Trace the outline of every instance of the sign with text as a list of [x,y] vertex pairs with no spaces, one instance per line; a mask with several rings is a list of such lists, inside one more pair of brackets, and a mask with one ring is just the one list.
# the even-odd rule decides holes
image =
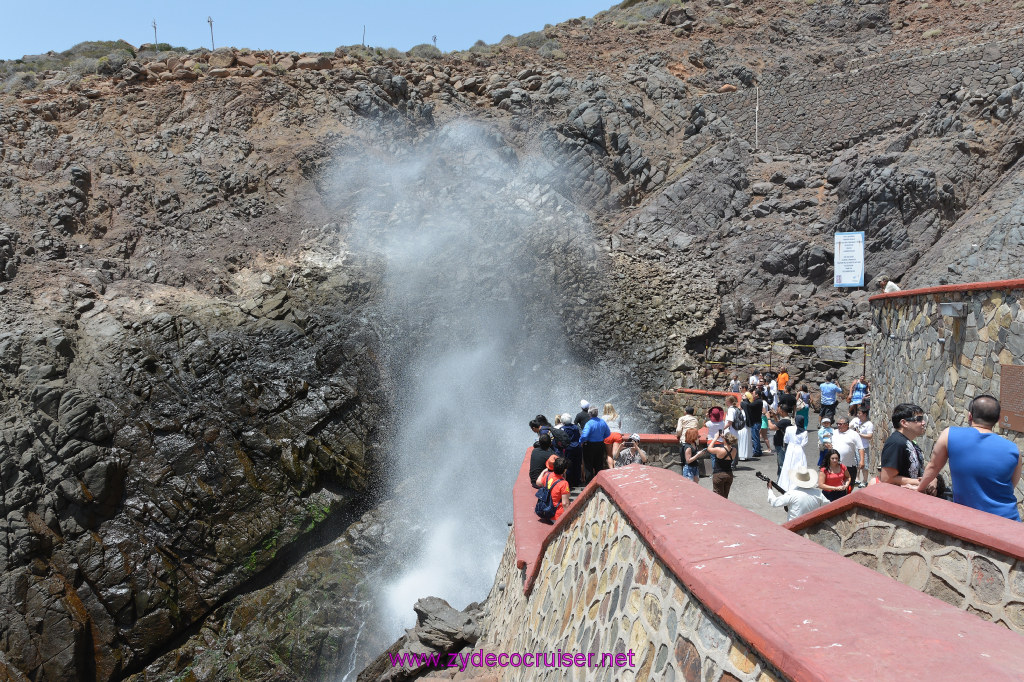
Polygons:
[[1001,412],[999,424],[1004,431],[1008,429],[1019,432],[1024,432],[1024,366],[1002,364],[1000,370],[1000,397]]
[[835,233],[834,264],[834,287],[864,287],[864,232],[860,232],[853,232]]

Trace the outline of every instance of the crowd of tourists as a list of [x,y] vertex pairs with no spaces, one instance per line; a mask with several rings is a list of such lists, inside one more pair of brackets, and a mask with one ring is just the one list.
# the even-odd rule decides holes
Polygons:
[[[1022,461],[1017,444],[992,432],[1001,417],[998,399],[987,395],[977,396],[968,407],[967,427],[948,427],[939,434],[927,465],[916,440],[924,434],[928,419],[920,407],[909,402],[895,406],[891,416],[892,431],[873,466],[870,454],[875,427],[870,417],[870,385],[862,375],[843,390],[833,372],[818,387],[815,402],[805,384],[796,391],[784,366],[777,372],[754,372],[744,387],[734,375],[729,390],[724,405],[708,409],[702,425],[691,405],[677,421],[675,433],[679,439],[682,476],[698,483],[710,459],[712,490],[723,497],[729,497],[736,463],[774,454],[777,480],[768,484],[768,504],[786,507],[790,520],[872,483],[892,484],[926,493],[951,497],[954,502],[1020,521],[1014,489],[1021,478]],[[542,414],[529,422],[538,439],[531,454],[529,476],[540,497],[551,497],[552,521],[562,517],[568,503],[570,486],[586,485],[600,470],[648,462],[638,434],[623,436],[622,421],[612,405],[606,403],[602,411],[583,400],[578,415],[561,414],[552,425]],[[810,441],[809,418],[813,401],[820,421],[815,436],[818,455],[816,471],[808,466],[805,448]],[[939,473],[948,461],[952,492],[948,494]],[[848,410],[836,417],[840,400],[848,402]]]
[[537,436],[530,458],[529,477],[534,487],[544,491],[551,500],[552,515],[541,520],[556,520],[562,516],[568,503],[570,487],[586,485],[599,471],[634,464],[646,464],[648,460],[646,452],[640,448],[640,436],[636,433],[624,437],[622,429],[622,418],[611,403],[605,403],[602,410],[581,399],[579,412],[574,416],[568,413],[557,415],[554,425],[543,415],[538,415],[528,423]]

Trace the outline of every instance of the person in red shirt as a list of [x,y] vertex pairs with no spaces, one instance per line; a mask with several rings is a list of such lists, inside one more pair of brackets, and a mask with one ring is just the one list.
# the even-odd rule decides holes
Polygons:
[[548,487],[551,491],[552,501],[556,508],[553,523],[562,517],[569,503],[570,489],[564,478],[565,472],[568,466],[568,459],[552,455],[546,465],[549,471],[545,471],[537,478],[537,487]]

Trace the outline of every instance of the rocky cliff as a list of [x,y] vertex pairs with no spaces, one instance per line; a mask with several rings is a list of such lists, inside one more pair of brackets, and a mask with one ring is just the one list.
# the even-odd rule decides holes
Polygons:
[[[506,205],[524,211],[523,257],[473,264],[473,274],[510,266],[522,274],[493,295],[514,299],[521,285],[543,292],[524,304],[525,320],[552,308],[572,311],[557,318],[575,362],[625,370],[633,396],[671,385],[719,386],[724,374],[780,356],[807,381],[853,360],[869,326],[864,292],[833,289],[830,279],[834,231],[865,230],[868,277],[884,272],[904,286],[1016,277],[1024,248],[1021,10],[1009,3],[787,2],[774,4],[699,2],[627,2],[597,16],[448,55],[345,48],[324,56],[238,50],[120,53],[83,69],[57,55],[4,63],[0,113],[0,671],[13,679],[181,679],[303,679],[338,671],[359,633],[358,586],[373,576],[374,555],[403,515],[374,511],[345,536],[340,532],[364,511],[390,456],[381,429],[392,406],[395,366],[383,349],[417,334],[412,322],[381,317],[382,263],[353,243],[354,211],[385,184],[341,182],[336,161],[355,150],[367,164],[443,138],[451,123],[474,122],[472,142],[438,155],[432,176],[450,183],[483,152],[527,176]],[[395,225],[395,205],[371,202],[371,244]],[[438,268],[458,273],[458,247],[439,253]],[[480,239],[500,240],[502,233],[481,229]]]

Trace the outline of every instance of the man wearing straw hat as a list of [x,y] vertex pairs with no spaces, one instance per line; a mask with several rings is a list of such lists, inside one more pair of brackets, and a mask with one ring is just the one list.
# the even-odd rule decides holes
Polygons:
[[818,477],[816,472],[805,466],[799,466],[792,471],[790,477],[790,486],[787,493],[780,496],[775,494],[770,481],[768,485],[768,501],[771,506],[776,507],[784,506],[788,507],[788,522],[792,520],[817,509],[829,502],[818,487]]

